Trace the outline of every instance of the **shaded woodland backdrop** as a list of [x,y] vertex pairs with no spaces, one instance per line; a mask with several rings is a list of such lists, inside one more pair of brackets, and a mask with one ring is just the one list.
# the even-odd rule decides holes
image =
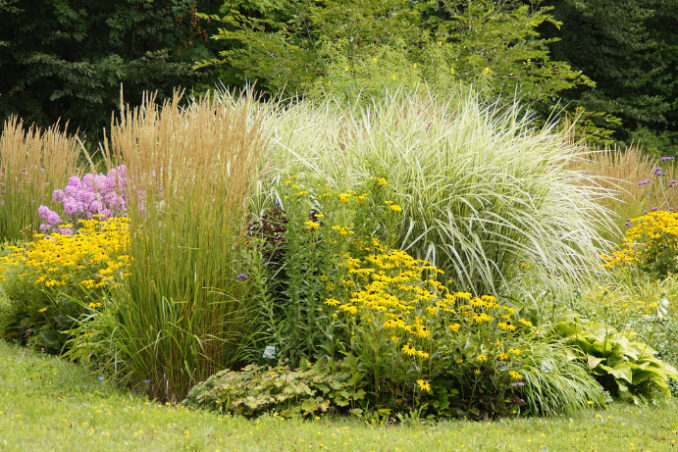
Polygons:
[[236,89],[256,80],[256,89],[266,95],[337,96],[377,95],[384,90],[423,83],[443,94],[453,86],[471,84],[489,100],[519,98],[544,118],[556,108],[559,114],[577,115],[589,142],[605,145],[639,143],[652,154],[678,155],[678,32],[678,0],[563,0],[559,1],[483,0],[253,0],[127,0],[123,2],[93,2],[81,0],[0,0],[0,117],[16,114],[43,127],[59,119],[94,143],[119,105],[121,84],[126,102],[140,103],[143,90],[158,91],[158,101],[168,97],[176,86],[197,94],[216,86]]

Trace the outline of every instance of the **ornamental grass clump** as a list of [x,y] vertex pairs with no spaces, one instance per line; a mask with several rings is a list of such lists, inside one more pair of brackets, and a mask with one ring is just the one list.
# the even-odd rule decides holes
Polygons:
[[387,178],[396,195],[393,201],[402,207],[402,219],[395,229],[397,240],[394,245],[436,265],[455,283],[479,293],[496,293],[521,272],[521,263],[537,269],[541,282],[552,285],[559,281],[582,283],[596,270],[595,262],[604,243],[599,232],[613,226],[611,214],[597,202],[610,195],[609,191],[594,184],[584,172],[571,168],[571,163],[584,157],[584,149],[566,142],[566,133],[551,125],[539,128],[515,105],[507,109],[484,106],[472,95],[459,95],[443,101],[421,92],[391,95],[364,108],[337,109],[331,104],[316,106],[302,102],[281,114],[271,114],[267,122],[274,135],[271,157],[284,174],[306,172],[325,179],[338,190],[345,190],[370,176]]
[[225,100],[215,96],[198,99],[180,108],[180,94],[158,106],[153,97],[146,97],[140,107],[125,108],[111,129],[109,141],[104,144],[105,151],[111,160],[126,164],[126,203],[131,229],[131,274],[127,281],[127,295],[118,300],[116,327],[109,342],[116,351],[122,371],[130,384],[148,381],[146,388],[151,395],[162,399],[181,400],[192,385],[231,363],[242,320],[242,283],[236,261],[247,226],[248,196],[256,180],[265,139],[259,116],[247,114],[253,100],[246,98]]
[[37,208],[45,199],[49,199],[52,192],[56,187],[63,186],[71,175],[79,173],[78,160],[81,147],[77,139],[61,131],[58,124],[44,131],[34,126],[26,127],[21,119],[11,117],[4,121],[0,141],[0,241],[9,240],[30,239],[33,233],[37,232],[41,221],[36,215]]
[[616,240],[622,235],[625,227],[629,227],[630,219],[642,215],[645,211],[660,210],[671,210],[678,207],[678,191],[674,188],[676,184],[676,172],[674,164],[675,158],[670,156],[658,157],[647,154],[639,146],[631,146],[624,149],[617,149],[592,153],[588,159],[574,162],[573,166],[594,176],[599,184],[614,193],[614,197],[603,199],[602,204],[618,214],[617,221],[620,227],[602,232]]

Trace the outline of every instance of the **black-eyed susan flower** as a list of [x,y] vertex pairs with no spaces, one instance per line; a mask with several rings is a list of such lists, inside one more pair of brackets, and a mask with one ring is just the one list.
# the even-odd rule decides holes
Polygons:
[[431,387],[429,382],[425,380],[421,379],[417,379],[416,382],[420,390],[424,391],[429,392],[431,391]]

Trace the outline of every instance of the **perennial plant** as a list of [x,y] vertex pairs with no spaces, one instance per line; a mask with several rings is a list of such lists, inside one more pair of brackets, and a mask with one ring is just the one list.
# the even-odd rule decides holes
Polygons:
[[[127,218],[119,217],[106,220],[79,220],[80,226],[75,234],[54,233],[49,236],[37,235],[34,240],[21,246],[6,246],[10,253],[0,258],[0,281],[10,302],[0,319],[0,328],[4,336],[32,343],[49,351],[60,352],[69,336],[65,332],[74,326],[79,317],[90,309],[99,309],[110,294],[129,274],[130,258],[128,254],[130,236]],[[61,228],[71,228],[69,224]]]

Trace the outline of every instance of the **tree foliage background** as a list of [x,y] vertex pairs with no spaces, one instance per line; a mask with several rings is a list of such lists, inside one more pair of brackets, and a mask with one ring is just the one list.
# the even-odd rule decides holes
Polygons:
[[91,2],[83,0],[0,0],[0,118],[13,113],[44,126],[62,118],[93,140],[98,138],[119,103],[121,83],[128,103],[138,103],[144,90],[158,90],[160,101],[178,86],[199,92],[217,83],[234,89],[256,81],[256,89],[266,94],[368,99],[388,89],[424,83],[442,95],[459,86],[472,86],[491,101],[518,97],[545,118],[555,107],[584,115],[580,119],[591,141],[609,145],[640,141],[650,152],[678,154],[678,32],[678,0],[161,0],[127,0],[119,2]]
[[678,0],[559,0],[550,2],[554,7],[553,16],[564,24],[559,31],[547,30],[546,35],[558,34],[561,40],[549,44],[554,58],[569,62],[575,69],[583,71],[596,83],[595,89],[582,87],[563,93],[564,97],[588,109],[606,112],[623,119],[620,125],[606,124],[615,130],[615,138],[626,145],[633,140],[640,141],[648,151],[678,153]]
[[207,33],[196,17],[197,10],[215,7],[206,1],[182,0],[132,0],[116,1],[60,0],[0,0],[0,117],[17,114],[44,127],[60,118],[94,139],[100,136],[102,128],[119,104],[121,83],[127,101],[138,103],[143,90],[158,90],[160,98],[169,94],[175,86],[191,87],[205,82],[205,75],[192,70],[193,61],[207,57]]

